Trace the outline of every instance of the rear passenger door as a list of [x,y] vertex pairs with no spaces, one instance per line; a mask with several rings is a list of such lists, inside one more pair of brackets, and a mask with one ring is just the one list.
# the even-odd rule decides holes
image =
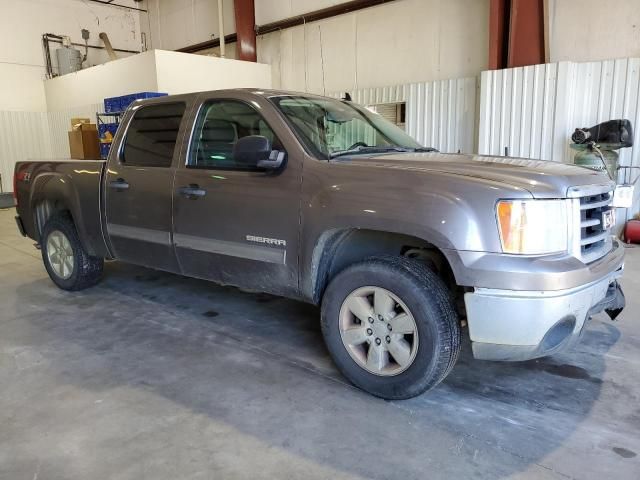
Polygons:
[[[251,289],[286,295],[294,295],[298,292],[297,275],[300,189],[301,185],[301,159],[288,154],[295,150],[281,141],[287,137],[284,124],[275,113],[275,109],[266,99],[244,96],[234,92],[234,98],[203,97],[201,104],[194,109],[194,125],[184,163],[176,169],[174,196],[174,241],[179,262],[184,274]],[[277,172],[267,172],[236,163],[232,152],[238,139],[249,135],[261,135],[271,139],[273,149],[287,154],[285,165]]]
[[105,179],[106,226],[112,249],[117,259],[164,270],[178,272],[179,270],[172,243],[172,196],[175,167],[179,153],[175,147],[185,130],[184,119],[188,106],[186,102],[174,101],[137,107],[124,130],[124,137],[119,141],[120,151],[110,152],[109,163]]

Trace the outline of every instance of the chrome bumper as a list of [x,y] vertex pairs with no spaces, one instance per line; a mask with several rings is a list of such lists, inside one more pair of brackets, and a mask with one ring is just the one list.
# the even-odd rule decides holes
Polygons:
[[586,321],[593,315],[604,310],[617,310],[610,314],[614,319],[624,306],[624,297],[617,282],[623,271],[622,245],[614,240],[614,249],[606,256],[619,261],[609,263],[610,269],[598,279],[573,288],[561,290],[511,290],[484,288],[476,288],[474,292],[465,294],[467,317],[474,356],[479,359],[510,361],[525,360],[549,355],[568,348],[578,341]]

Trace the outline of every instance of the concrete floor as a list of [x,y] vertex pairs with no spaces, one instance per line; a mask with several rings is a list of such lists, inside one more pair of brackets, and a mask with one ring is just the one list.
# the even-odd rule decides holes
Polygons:
[[589,326],[582,343],[575,351],[549,359],[513,364],[472,361],[467,344],[461,359],[447,380],[433,392],[405,402],[385,402],[349,386],[332,365],[322,344],[315,307],[266,295],[250,294],[182,277],[116,263],[108,263],[103,284],[78,294],[57,290],[46,276],[38,251],[15,231],[12,210],[0,211],[0,479],[208,479],[425,478],[640,479],[640,297],[640,248],[629,248],[625,280],[628,307],[616,324],[599,315]]

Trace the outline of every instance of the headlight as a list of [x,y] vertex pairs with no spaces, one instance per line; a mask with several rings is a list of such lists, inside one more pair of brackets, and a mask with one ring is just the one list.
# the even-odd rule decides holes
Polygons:
[[545,254],[566,251],[568,250],[568,201],[564,200],[502,200],[497,203],[497,218],[503,252],[513,254]]

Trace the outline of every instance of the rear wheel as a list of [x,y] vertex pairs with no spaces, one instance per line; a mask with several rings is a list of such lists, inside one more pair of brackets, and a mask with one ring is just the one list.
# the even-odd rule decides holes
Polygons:
[[404,257],[382,256],[372,258],[348,267],[334,278],[325,292],[322,304],[322,330],[328,348],[338,368],[355,385],[372,394],[387,399],[404,399],[418,395],[434,387],[444,379],[455,363],[460,349],[460,331],[458,319],[447,288],[437,275],[422,262]]
[[86,252],[79,239],[74,223],[68,214],[60,213],[51,217],[47,222],[43,230],[41,241],[41,248],[44,265],[52,281],[60,288],[66,290],[80,290],[95,285],[101,279],[103,268],[103,259],[91,256]]

